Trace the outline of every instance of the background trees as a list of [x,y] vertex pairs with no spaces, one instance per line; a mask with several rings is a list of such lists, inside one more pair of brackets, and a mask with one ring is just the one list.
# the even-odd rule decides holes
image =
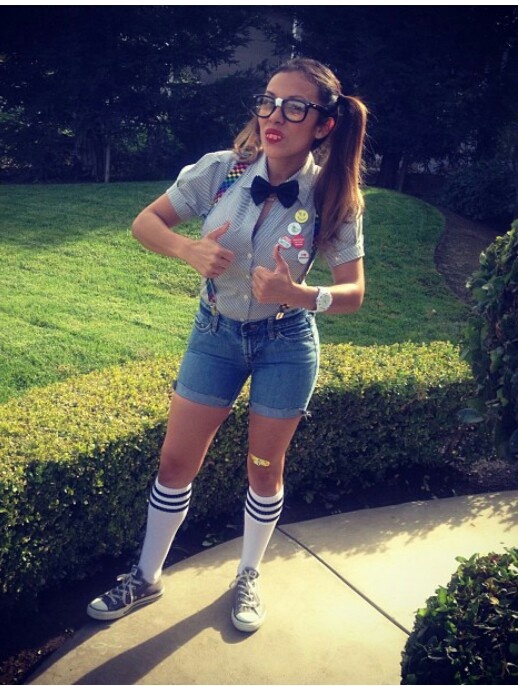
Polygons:
[[[63,6],[3,7],[2,12],[0,79],[3,166],[31,179],[78,178],[108,180],[113,162],[116,176],[126,175],[120,165],[121,155],[130,170],[136,166],[130,162],[132,153],[138,158],[144,148],[153,151],[154,177],[170,164],[175,118],[182,113],[181,93],[185,85],[199,80],[199,73],[231,60],[235,48],[245,43],[253,12],[241,8],[145,6]],[[192,128],[199,128],[203,112],[199,111]],[[119,161],[113,159],[114,147]]]
[[[512,215],[518,203],[518,10],[511,6],[337,6],[279,7],[67,6],[22,7],[10,6],[0,9],[0,178],[19,180],[115,179],[171,178],[181,166],[210,149],[228,146],[247,113],[241,99],[264,82],[264,68],[208,81],[201,76],[231,61],[236,47],[249,45],[249,28],[259,28],[280,54],[298,54],[323,60],[339,74],[345,91],[360,94],[371,110],[368,155],[378,186],[403,189],[408,168],[461,169],[461,178],[452,177],[449,199],[466,198],[464,184],[488,177],[487,168],[505,176],[504,191],[494,205]],[[478,183],[471,196],[491,200],[495,193]],[[480,168],[465,181],[464,168]],[[481,212],[470,205],[461,211]]]
[[488,159],[499,154],[498,141],[516,126],[518,110],[518,13],[515,7],[463,6],[444,7],[370,6],[366,7],[328,7],[324,13],[320,8],[308,7],[297,10],[297,21],[301,28],[297,40],[280,35],[279,40],[290,41],[298,53],[313,56],[333,66],[341,77],[345,89],[360,94],[367,102],[371,110],[370,151],[382,159],[377,184],[393,188],[402,182],[408,163],[426,163],[431,160],[455,162],[462,158],[471,160]]

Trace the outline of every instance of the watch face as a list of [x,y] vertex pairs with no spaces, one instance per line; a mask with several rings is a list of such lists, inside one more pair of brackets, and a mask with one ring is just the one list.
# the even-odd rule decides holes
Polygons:
[[317,311],[324,311],[330,307],[332,301],[332,297],[330,293],[322,290],[319,294],[317,302]]

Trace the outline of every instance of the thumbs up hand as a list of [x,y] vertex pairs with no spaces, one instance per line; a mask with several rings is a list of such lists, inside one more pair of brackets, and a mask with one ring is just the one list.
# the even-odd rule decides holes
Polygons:
[[206,278],[214,278],[223,274],[233,261],[235,256],[233,252],[225,248],[219,244],[219,239],[227,233],[231,223],[227,221],[221,226],[215,229],[202,238],[192,242],[187,259],[188,263],[202,276]]
[[276,268],[272,271],[264,267],[258,267],[254,270],[252,280],[252,292],[257,301],[263,304],[283,304],[289,302],[289,298],[293,293],[294,283],[287,263],[282,255],[282,247],[278,244],[274,247],[273,256]]
[[291,276],[288,264],[284,259],[282,255],[282,247],[278,244],[274,247],[273,256],[274,260],[276,264],[275,274],[283,275],[291,281]]
[[205,237],[205,239],[216,241],[222,236],[226,234],[230,226],[230,222],[228,221],[221,226],[208,233]]

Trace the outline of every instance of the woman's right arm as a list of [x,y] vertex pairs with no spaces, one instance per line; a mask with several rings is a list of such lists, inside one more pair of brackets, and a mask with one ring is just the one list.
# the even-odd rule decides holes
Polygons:
[[234,253],[218,244],[218,238],[227,231],[229,224],[225,224],[198,241],[171,230],[182,221],[165,193],[149,205],[137,216],[132,225],[133,236],[146,248],[152,251],[166,256],[180,259],[188,263],[205,278],[213,278],[223,273],[233,260]]

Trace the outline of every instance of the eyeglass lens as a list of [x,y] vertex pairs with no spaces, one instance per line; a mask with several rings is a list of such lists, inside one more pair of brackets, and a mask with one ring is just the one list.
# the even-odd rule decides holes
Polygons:
[[[283,115],[288,121],[299,122],[305,119],[308,109],[308,105],[301,101],[293,99],[281,100],[281,108]],[[265,118],[271,115],[276,108],[278,99],[264,95],[266,96],[256,96],[254,110],[257,116]]]

